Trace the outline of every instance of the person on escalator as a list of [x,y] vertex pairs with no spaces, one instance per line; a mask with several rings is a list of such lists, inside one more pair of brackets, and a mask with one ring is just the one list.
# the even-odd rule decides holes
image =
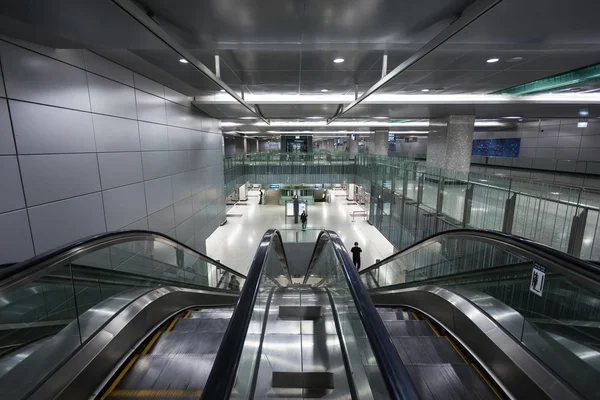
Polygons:
[[350,248],[353,256],[353,262],[358,271],[359,270],[361,265],[361,259],[360,252],[361,254],[362,250],[359,246],[358,248],[358,242],[354,242],[354,247]]
[[229,289],[233,291],[239,291],[240,287],[240,282],[236,279],[235,275],[231,275],[231,277],[230,281],[228,285]]

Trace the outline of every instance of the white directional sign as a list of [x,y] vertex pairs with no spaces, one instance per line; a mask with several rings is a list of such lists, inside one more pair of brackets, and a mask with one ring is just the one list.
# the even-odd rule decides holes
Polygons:
[[534,263],[534,267],[532,271],[532,275],[530,285],[530,291],[542,297],[545,278],[545,267],[537,263]]

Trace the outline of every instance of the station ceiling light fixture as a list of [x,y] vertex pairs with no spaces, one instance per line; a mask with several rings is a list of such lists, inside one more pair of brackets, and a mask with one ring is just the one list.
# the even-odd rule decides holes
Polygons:
[[522,117],[520,116],[505,116],[507,117],[503,117],[501,118],[508,119],[522,119]]
[[429,92],[429,89],[425,88],[420,91],[422,92]]
[[489,58],[487,61],[487,63],[495,63],[499,61],[499,58]]
[[181,58],[179,61],[180,63],[187,64],[188,62],[185,58]]
[[220,89],[220,92],[223,93],[226,91],[224,89]]
[[589,115],[589,111],[586,109],[582,109],[579,111],[579,115],[585,117]]
[[345,60],[342,58],[336,58],[332,61],[335,63],[343,63]]
[[324,92],[328,92],[328,89],[321,89],[321,92],[326,93]]
[[518,56],[516,57],[511,58],[505,61],[508,63],[515,63],[523,61],[523,57]]

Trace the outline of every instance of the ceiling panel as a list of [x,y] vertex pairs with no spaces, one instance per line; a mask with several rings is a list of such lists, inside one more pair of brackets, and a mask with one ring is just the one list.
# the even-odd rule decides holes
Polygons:
[[260,105],[260,109],[265,117],[274,119],[279,118],[295,118],[318,117],[331,118],[337,111],[340,105],[324,104],[304,104],[300,105],[286,104],[270,104],[268,105]]

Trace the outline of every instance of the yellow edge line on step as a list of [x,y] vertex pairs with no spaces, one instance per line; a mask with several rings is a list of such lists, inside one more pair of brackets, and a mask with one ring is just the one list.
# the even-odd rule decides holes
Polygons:
[[412,312],[413,317],[414,315],[415,320],[420,320],[420,319],[417,314],[416,312]]
[[173,328],[175,324],[178,320],[180,318],[174,318],[169,325],[166,330],[166,332],[170,332]]
[[184,318],[188,319],[191,314],[191,311],[187,311],[184,317]]
[[438,337],[441,336],[441,335],[435,326],[428,320],[426,321],[428,325],[429,325],[432,330]]
[[101,400],[105,400],[113,391],[123,378],[129,370],[132,367],[139,357],[139,355],[135,355],[128,363],[113,382],[105,393],[101,398]]

